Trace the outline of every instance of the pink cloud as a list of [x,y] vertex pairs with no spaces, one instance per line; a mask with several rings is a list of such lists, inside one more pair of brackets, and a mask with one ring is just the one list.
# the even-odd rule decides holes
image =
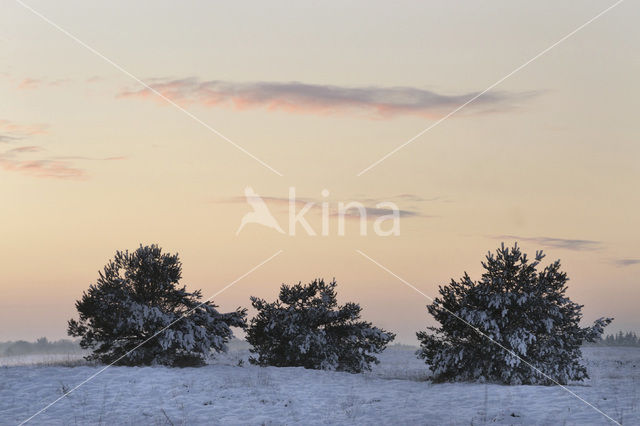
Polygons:
[[37,89],[43,86],[54,87],[59,87],[69,83],[71,81],[68,79],[58,79],[52,80],[44,78],[35,78],[25,77],[18,83],[17,88],[21,90],[28,90]]
[[[150,86],[152,90],[145,88],[122,91],[117,97],[152,99],[164,102],[153,90],[162,94],[175,102],[185,104],[200,104],[208,107],[225,106],[240,110],[244,110],[262,107],[269,111],[280,111],[289,113],[323,114],[350,113],[372,118],[389,118],[400,115],[415,115],[432,118],[439,116],[462,104],[478,93],[468,93],[460,95],[446,95],[423,89],[410,87],[349,87],[330,85],[318,85],[295,82],[285,83],[262,82],[248,83],[238,83],[222,81],[201,81],[195,77],[175,80],[155,79]],[[509,103],[531,96],[531,93],[522,95],[499,92],[491,92],[477,99],[471,107],[480,112],[508,107]]]
[[6,171],[20,172],[32,176],[42,178],[67,179],[83,180],[87,178],[86,171],[74,167],[68,162],[64,161],[43,159],[37,160],[20,160],[4,158],[0,158],[0,167]]
[[[27,158],[32,154],[43,152],[44,148],[34,145],[22,145],[0,153],[0,169],[10,172],[17,172],[31,176],[41,178],[83,180],[88,177],[86,171],[75,166],[71,161],[83,161],[87,160],[98,161],[110,161],[123,159],[125,157],[116,157],[96,158],[80,156],[68,156],[37,158]],[[11,142],[44,133],[44,125],[20,125],[8,120],[0,120],[0,142]],[[9,132],[4,135],[1,131]]]
[[16,154],[23,153],[29,153],[38,152],[42,151],[42,148],[38,146],[21,146],[23,147],[19,147],[11,149],[2,154],[2,157],[6,158],[7,157],[12,157]]
[[41,80],[37,79],[27,78],[25,78],[18,84],[18,88],[24,90],[34,89],[39,87],[41,83]]
[[21,139],[27,136],[32,136],[41,134],[45,134],[47,126],[42,124],[36,124],[26,125],[18,124],[9,120],[4,119],[0,119],[0,132],[5,132],[17,139]]
[[31,176],[43,178],[70,179],[82,179],[86,178],[86,174],[83,170],[73,167],[68,161],[64,161],[53,159],[21,159],[24,154],[38,153],[44,150],[38,146],[22,146],[5,151],[0,156],[0,166],[3,170],[23,173]]

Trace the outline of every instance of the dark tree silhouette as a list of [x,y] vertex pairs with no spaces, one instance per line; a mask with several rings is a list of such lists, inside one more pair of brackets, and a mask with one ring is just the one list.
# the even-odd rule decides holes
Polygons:
[[[541,251],[536,253],[535,261],[530,262],[516,244],[511,250],[503,245],[495,254],[489,253],[482,264],[485,270],[480,280],[475,282],[465,273],[462,279],[440,287],[440,296],[427,306],[429,312],[440,323],[440,327],[429,327],[432,333],[418,331],[417,336],[421,343],[420,357],[427,362],[438,381],[486,380],[512,384],[553,384],[554,380],[563,385],[572,380],[582,380],[588,377],[585,366],[580,363],[581,353],[580,346],[586,341],[593,341],[602,334],[603,328],[611,322],[611,318],[599,318],[591,327],[579,327],[582,306],[571,301],[566,295],[568,277],[560,268],[560,261],[554,262],[538,272],[537,267],[544,256]],[[509,350],[504,350],[479,332],[490,337]],[[520,359],[522,358],[546,375],[537,372]]]
[[327,283],[320,278],[306,285],[299,284],[291,286],[282,285],[277,302],[270,303],[255,297],[251,297],[252,305],[259,313],[251,320],[246,339],[253,347],[250,351],[258,356],[251,357],[250,362],[260,365],[269,365],[282,367],[293,366],[300,366],[311,369],[341,370],[354,373],[369,370],[372,363],[378,363],[377,358],[371,354],[380,353],[396,335],[375,327],[371,323],[360,320],[361,306],[352,302],[338,307],[335,289],[338,284],[334,281]]
[[[68,335],[81,337],[80,347],[94,350],[86,359],[122,365],[144,365],[157,364],[173,366],[195,366],[204,364],[212,351],[225,351],[227,342],[233,335],[231,327],[246,327],[246,309],[238,309],[234,312],[220,314],[212,302],[202,303],[200,289],[189,293],[184,286],[179,286],[181,275],[181,263],[177,255],[164,254],[156,244],[139,248],[132,253],[119,251],[100,273],[96,284],[90,286],[76,305],[80,320],[71,319],[68,323]],[[152,338],[156,333],[168,326],[168,328]]]
[[608,335],[603,339],[599,339],[596,343],[600,345],[609,346],[640,346],[640,340],[635,332],[628,332],[624,333],[620,330],[617,334],[613,335]]

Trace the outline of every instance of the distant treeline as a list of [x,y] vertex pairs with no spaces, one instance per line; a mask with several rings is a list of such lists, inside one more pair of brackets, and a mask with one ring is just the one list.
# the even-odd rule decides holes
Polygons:
[[595,342],[588,345],[592,346],[594,345],[599,346],[640,346],[640,339],[635,332],[623,332],[621,331],[616,334],[605,335],[607,336],[599,339]]
[[[55,341],[49,341],[45,336],[32,342],[22,340],[16,341],[0,342],[0,356],[14,356],[34,354],[56,354],[79,353],[85,352],[80,347],[78,341],[74,341],[67,339],[63,339]],[[584,343],[588,346],[635,346],[640,347],[640,337],[634,332],[623,332],[621,331],[616,334],[611,334],[599,339],[593,343]],[[243,340],[234,338],[228,343],[231,350],[242,350],[251,347]],[[415,346],[399,344],[394,344],[389,347],[399,350],[416,350]]]
[[78,353],[82,352],[82,350],[77,342],[71,340],[65,339],[54,341],[50,341],[45,337],[43,337],[34,342],[29,342],[21,340],[17,341],[0,342],[0,356],[13,356],[35,354],[57,354]]

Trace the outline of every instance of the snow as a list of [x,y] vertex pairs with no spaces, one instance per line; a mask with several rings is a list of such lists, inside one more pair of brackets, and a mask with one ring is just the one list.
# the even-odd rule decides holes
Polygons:
[[[380,355],[381,363],[368,373],[358,374],[290,368],[260,367],[249,365],[247,349],[234,349],[202,368],[134,367],[111,367],[32,420],[31,424],[55,425],[72,424],[369,424],[567,424],[571,425],[612,424],[603,416],[559,387],[535,386],[511,386],[477,383],[430,383],[428,367],[409,348],[392,346]],[[96,366],[61,367],[51,357],[38,364],[36,359],[23,357],[23,366],[16,358],[0,358],[0,424],[18,424],[100,369]],[[568,387],[622,424],[640,424],[640,348],[624,347],[588,347],[583,349],[585,360],[591,379]]]

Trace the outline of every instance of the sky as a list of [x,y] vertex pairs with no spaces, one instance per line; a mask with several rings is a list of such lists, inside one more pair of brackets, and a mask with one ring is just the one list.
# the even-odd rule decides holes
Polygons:
[[[584,306],[584,324],[602,316],[616,317],[608,331],[639,330],[640,206],[640,123],[636,117],[640,101],[638,2],[625,1],[526,65],[528,61],[607,8],[614,1],[369,2],[234,2],[230,3],[145,1],[104,3],[28,1],[2,0],[0,19],[0,285],[0,340],[64,338],[67,320],[75,316],[74,305],[115,252],[154,243],[182,258],[184,284],[208,297],[231,284],[213,300],[224,310],[250,306],[250,295],[275,300],[280,284],[336,278],[339,302],[359,301],[364,319],[398,334],[397,341],[415,344],[415,332],[434,324],[425,307],[430,301],[406,284],[436,297],[438,287],[467,273],[479,279],[483,257],[501,244],[517,242],[528,254],[543,249],[549,262],[559,258],[570,278],[568,296]],[[246,186],[264,198],[275,219],[286,229],[290,187],[303,202],[329,203],[328,235],[309,236],[299,226],[294,236],[250,223],[236,236],[242,217],[252,209],[244,200]],[[399,235],[381,236],[374,233],[378,202],[394,202],[401,211]],[[348,218],[344,236],[338,235],[338,203],[360,202],[368,208],[367,236],[360,235],[358,218]],[[305,218],[320,235],[321,208],[312,208]],[[381,158],[436,123],[433,127],[380,162]],[[489,87],[488,91],[449,117],[451,112]]]

